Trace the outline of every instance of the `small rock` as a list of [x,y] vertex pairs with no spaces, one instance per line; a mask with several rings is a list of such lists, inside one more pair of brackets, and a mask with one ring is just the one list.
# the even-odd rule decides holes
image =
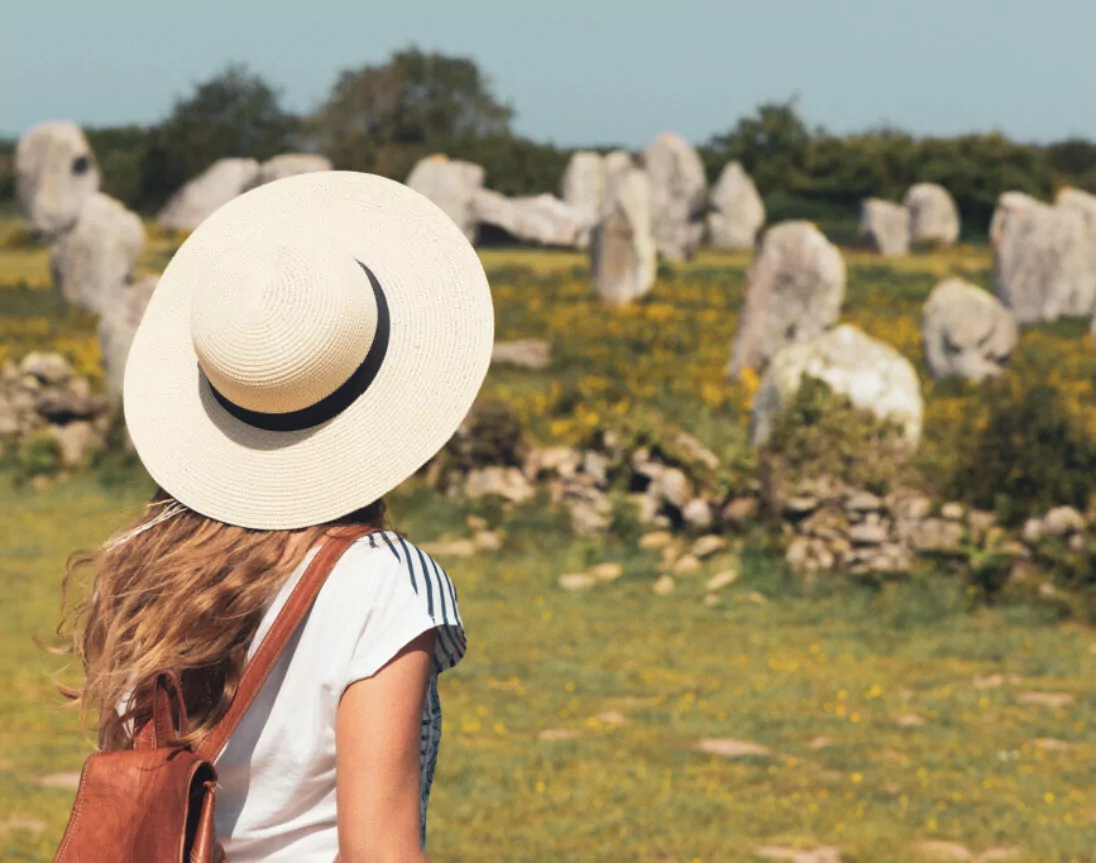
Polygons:
[[759,508],[759,503],[756,498],[748,497],[739,497],[731,500],[724,506],[721,512],[721,517],[724,522],[734,525],[741,525],[755,518]]
[[597,485],[603,487],[608,483],[608,475],[609,459],[604,455],[594,451],[587,451],[583,454],[582,461],[582,468],[583,472],[592,477]]
[[20,430],[20,425],[18,416],[14,407],[9,401],[0,395],[0,436],[8,436],[17,435]]
[[648,526],[653,525],[658,518],[662,507],[661,502],[658,498],[649,493],[638,493],[630,496],[636,506],[637,516],[641,525]]
[[1032,741],[1037,749],[1047,752],[1064,752],[1070,750],[1071,746],[1068,742],[1054,738],[1038,738]]
[[1019,703],[1043,706],[1055,709],[1061,709],[1074,704],[1074,697],[1068,693],[1062,693],[1039,691],[1022,692],[1018,697]]
[[577,451],[572,448],[564,446],[553,446],[540,449],[532,449],[526,461],[524,472],[529,479],[534,479],[541,473],[555,473],[565,480],[574,476],[580,464],[580,457]]
[[4,821],[0,821],[0,834],[9,831],[20,831],[32,833],[39,833],[45,830],[46,826],[45,822],[35,818],[14,816]]
[[710,471],[718,470],[720,463],[718,457],[698,440],[685,432],[679,432],[674,440],[685,451],[688,456],[701,464]]
[[473,541],[478,549],[489,551],[495,551],[500,549],[502,545],[502,540],[500,536],[497,532],[486,530],[480,530],[475,533],[473,537]]
[[1052,536],[1059,537],[1081,532],[1085,529],[1084,517],[1075,508],[1067,506],[1051,508],[1043,517],[1043,525],[1047,534]]
[[21,374],[16,364],[11,359],[5,359],[0,367],[0,381],[6,384],[15,384],[20,378]]
[[1022,683],[1022,678],[1015,675],[1006,675],[999,673],[985,676],[977,676],[972,677],[972,685],[975,690],[983,690],[999,688],[1005,684],[1016,685]]
[[676,468],[664,468],[652,482],[656,495],[680,510],[684,508],[694,497],[691,483],[686,475],[680,470]]
[[435,557],[473,557],[477,552],[478,548],[475,541],[471,539],[459,539],[455,540],[443,540],[418,544],[422,550]]
[[690,527],[701,530],[711,527],[713,521],[711,508],[708,502],[702,498],[695,498],[686,504],[682,511],[682,516],[684,520]]
[[666,547],[673,539],[673,535],[668,531],[654,531],[643,535],[639,540],[639,544],[642,549],[649,550],[657,550]]
[[1030,518],[1025,521],[1022,530],[1022,537],[1024,541],[1029,544],[1036,544],[1042,539],[1046,532],[1043,522],[1037,518]]
[[807,743],[807,747],[812,750],[817,751],[832,745],[833,739],[825,736],[819,736],[814,738]]
[[39,780],[39,784],[44,787],[55,788],[69,790],[76,790],[79,786],[81,775],[79,772],[60,772],[42,776]]
[[513,503],[523,503],[535,497],[535,490],[520,470],[514,467],[491,466],[470,470],[465,479],[465,495],[471,500],[490,495],[497,495]]
[[70,365],[60,354],[52,353],[31,352],[25,356],[18,367],[22,375],[29,376],[44,384],[51,385],[62,384],[72,376],[72,369]]
[[868,546],[880,545],[886,542],[889,534],[885,524],[862,523],[854,525],[848,529],[848,537],[855,545]]
[[806,515],[814,511],[819,507],[820,503],[816,497],[804,495],[798,495],[788,498],[784,503],[783,508],[786,513],[792,516],[801,516]]
[[702,602],[706,607],[713,607],[718,605],[721,603],[721,599],[719,595],[715,593],[707,593]]
[[721,536],[710,534],[698,538],[691,548],[691,554],[697,558],[703,559],[727,547],[727,540]]
[[702,566],[701,562],[698,558],[691,554],[685,554],[678,559],[673,565],[673,572],[678,575],[687,575],[692,574],[700,570]]
[[768,757],[772,754],[769,748],[756,743],[726,738],[709,738],[699,740],[695,745],[694,749],[709,754],[729,758],[754,757]]
[[920,553],[953,553],[958,549],[962,541],[963,531],[962,525],[956,521],[952,521],[941,519],[928,518],[915,524],[910,533],[910,542],[914,550]]
[[967,861],[973,859],[973,855],[966,846],[956,843],[940,840],[926,840],[914,844],[914,851],[920,859],[928,861],[938,861],[938,863],[950,863],[950,861]]
[[90,423],[86,421],[71,422],[64,426],[50,426],[50,435],[58,442],[62,464],[67,467],[77,467],[102,444]]
[[942,518],[952,521],[960,521],[964,518],[965,512],[964,507],[960,504],[956,502],[948,502],[941,507],[940,514]]
[[997,518],[995,513],[990,511],[972,510],[968,515],[968,525],[972,532],[979,536],[983,536],[992,528],[996,525]]
[[683,554],[682,548],[680,542],[675,541],[662,548],[660,552],[660,559],[663,567],[668,567],[673,565]]
[[732,569],[728,569],[715,574],[706,583],[705,587],[708,592],[716,592],[734,583],[738,580],[739,575],[737,571]]
[[902,509],[902,515],[906,518],[913,520],[921,520],[929,516],[932,510],[932,501],[927,497],[918,495],[905,500]]
[[596,579],[600,581],[613,581],[619,578],[625,570],[621,564],[614,562],[605,562],[596,565],[589,570],[589,573]]
[[560,576],[558,580],[559,585],[564,589],[570,591],[574,591],[586,589],[595,585],[597,580],[593,575],[586,573],[569,573]]
[[482,531],[488,529],[489,525],[485,519],[477,515],[468,515],[465,521],[466,525],[471,531],[476,532]]
[[653,586],[654,593],[659,596],[665,596],[671,593],[675,590],[676,584],[672,576],[668,574],[662,574],[656,581]]
[[752,850],[755,855],[764,859],[788,861],[792,863],[842,863],[838,848],[827,846],[810,849],[797,849],[785,846],[761,846]]
[[534,370],[542,370],[548,367],[551,361],[551,349],[549,343],[542,339],[529,338],[510,342],[496,342],[493,349],[491,361],[492,365],[503,365]]
[[907,713],[901,713],[895,716],[895,722],[902,727],[917,727],[925,724],[925,719],[918,714],[906,712]]
[[580,737],[580,732],[575,729],[544,729],[538,735],[538,739],[542,741],[563,741],[570,740]]
[[593,718],[602,724],[612,726],[621,726],[628,723],[628,719],[624,715],[617,711],[610,710],[598,714]]
[[865,491],[856,491],[845,501],[845,507],[848,511],[862,513],[877,512],[883,509],[884,505],[883,501],[875,495]]

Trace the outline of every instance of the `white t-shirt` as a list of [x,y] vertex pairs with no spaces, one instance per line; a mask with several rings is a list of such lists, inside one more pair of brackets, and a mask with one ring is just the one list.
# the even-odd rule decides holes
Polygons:
[[[335,765],[335,717],[341,696],[347,685],[375,674],[411,641],[426,631],[437,630],[433,671],[422,711],[421,798],[424,841],[426,807],[441,735],[441,714],[436,685],[437,674],[455,665],[466,651],[454,584],[431,557],[391,531],[367,535],[352,546],[333,569],[309,613],[215,763],[219,782],[216,804],[216,830],[231,863],[331,863],[338,852]],[[264,616],[250,649],[250,658],[314,555],[314,549],[288,580]]]

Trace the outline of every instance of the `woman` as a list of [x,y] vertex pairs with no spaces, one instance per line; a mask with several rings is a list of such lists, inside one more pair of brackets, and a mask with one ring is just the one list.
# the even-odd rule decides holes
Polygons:
[[216,831],[231,863],[246,861],[424,861],[425,811],[441,733],[436,677],[462,658],[465,640],[452,581],[430,557],[385,526],[382,496],[414,473],[445,444],[468,411],[487,370],[494,336],[490,292],[479,260],[459,229],[434,204],[400,184],[370,175],[331,171],[289,178],[250,191],[216,212],[183,244],[166,269],[136,334],[125,370],[125,420],[136,451],[161,490],[142,518],[113,538],[99,554],[73,563],[96,573],[89,599],[76,617],[75,645],[87,672],[78,699],[97,713],[100,744],[109,750],[132,746],[135,720],[146,709],[132,693],[148,691],[161,672],[178,673],[194,742],[208,732],[227,709],[244,667],[333,525],[354,524],[378,528],[355,543],[333,569],[310,611],[217,759]]

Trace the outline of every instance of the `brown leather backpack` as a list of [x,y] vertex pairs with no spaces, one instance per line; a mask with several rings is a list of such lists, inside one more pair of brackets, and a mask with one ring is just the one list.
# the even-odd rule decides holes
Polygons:
[[[239,687],[226,714],[196,746],[172,744],[187,732],[187,719],[178,678],[173,672],[159,676],[151,697],[150,719],[140,727],[131,750],[94,752],[85,763],[69,822],[53,863],[224,863],[225,856],[214,832],[214,804],[217,778],[213,762],[258,693],[286,645],[306,615],[334,565],[353,542],[376,528],[355,527],[339,530],[323,544],[292,593],[242,675]],[[179,716],[173,714],[173,700]]]

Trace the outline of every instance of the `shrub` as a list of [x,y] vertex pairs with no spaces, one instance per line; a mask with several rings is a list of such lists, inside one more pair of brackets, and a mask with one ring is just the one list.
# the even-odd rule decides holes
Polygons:
[[958,434],[955,464],[949,485],[950,495],[980,508],[994,509],[1005,523],[1013,524],[1056,505],[1070,505],[1084,509],[1096,487],[1096,442],[1072,412],[1061,392],[1045,383],[1025,384],[1016,379],[989,383],[979,409],[967,413]]
[[879,419],[869,411],[855,407],[847,397],[838,394],[825,382],[805,375],[793,401],[776,418],[771,435],[761,455],[760,462],[763,480],[770,489],[793,484],[801,479],[828,476],[839,479],[850,485],[882,494],[901,481],[914,481],[914,470],[910,462],[911,449],[897,426]]
[[47,476],[56,474],[61,466],[61,456],[59,444],[48,432],[43,430],[33,434],[24,441],[18,450],[16,468],[16,479],[27,480],[39,476]]

